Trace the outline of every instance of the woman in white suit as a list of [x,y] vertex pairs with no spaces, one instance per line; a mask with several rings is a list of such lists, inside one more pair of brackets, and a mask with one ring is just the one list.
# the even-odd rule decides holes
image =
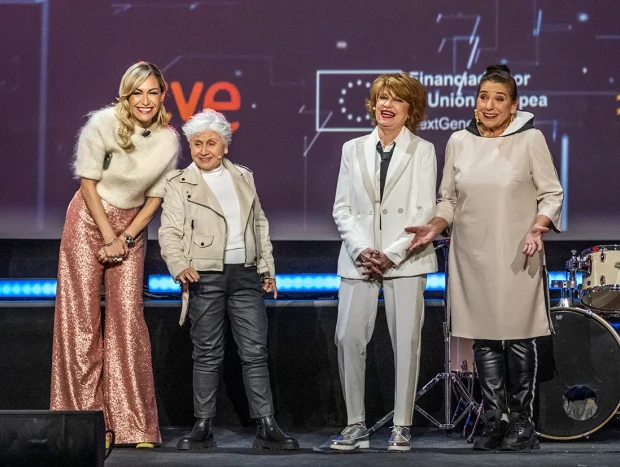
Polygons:
[[335,340],[337,345],[341,382],[347,407],[348,425],[330,444],[332,449],[347,450],[369,447],[369,438],[365,424],[364,396],[366,347],[373,333],[379,291],[383,286],[387,321],[395,356],[395,392],[394,425],[388,445],[389,450],[403,451],[410,450],[410,427],[413,415],[418,371],[421,331],[423,320],[426,274],[437,270],[436,256],[432,244],[412,255],[407,250],[412,237],[403,230],[412,223],[427,222],[433,218],[436,198],[436,157],[433,145],[414,134],[424,115],[427,99],[425,87],[406,73],[380,75],[372,85],[366,107],[376,129],[370,134],[344,143],[333,215],[343,242],[338,262],[338,273],[341,277],[338,317]]

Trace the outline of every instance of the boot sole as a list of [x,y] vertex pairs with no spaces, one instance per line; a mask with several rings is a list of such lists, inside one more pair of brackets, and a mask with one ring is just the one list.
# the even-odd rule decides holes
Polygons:
[[389,445],[388,447],[388,451],[395,452],[406,452],[411,450],[411,446]]
[[342,444],[330,444],[330,449],[342,451],[351,451],[359,448],[360,449],[367,449],[370,447],[370,443],[368,439],[364,441],[360,441],[350,445]]
[[209,440],[204,442],[198,443],[189,443],[177,444],[177,450],[201,450],[216,447],[216,440]]
[[488,446],[484,445],[476,444],[475,439],[474,441],[473,450],[478,451],[494,451],[499,449],[501,445],[501,441],[499,442],[494,446]]
[[267,449],[279,451],[290,450],[299,450],[299,445],[297,441],[293,443],[280,443],[272,442],[258,439],[254,439],[252,447],[254,448],[261,449]]
[[539,440],[535,437],[531,438],[531,439],[524,442],[512,445],[502,445],[499,450],[506,451],[521,451],[529,449],[532,450],[540,448]]

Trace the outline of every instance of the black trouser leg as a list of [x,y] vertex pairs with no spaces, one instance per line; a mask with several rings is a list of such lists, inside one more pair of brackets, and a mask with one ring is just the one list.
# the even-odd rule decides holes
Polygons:
[[257,419],[274,415],[271,387],[267,363],[268,357],[267,343],[268,333],[268,323],[261,280],[255,267],[245,267],[241,265],[225,265],[225,273],[228,279],[229,289],[227,304],[228,316],[230,320],[232,333],[238,347],[238,352],[241,360],[244,385],[249,404],[250,416]]
[[539,447],[535,431],[535,426],[531,418],[534,393],[536,366],[536,344],[534,339],[524,339],[520,340],[505,341],[506,354],[507,354],[509,406],[511,417],[511,421],[502,441],[500,450],[519,451],[526,449],[535,449]]
[[501,418],[501,415],[507,411],[506,399],[505,376],[505,358],[503,345],[502,341],[486,340],[475,340],[473,345],[476,366],[479,377],[479,382],[484,403],[484,409],[488,418]]
[[532,409],[534,396],[535,376],[537,359],[536,354],[536,344],[534,339],[523,339],[521,340],[510,340],[505,342],[507,358],[508,374],[508,381],[507,388],[509,396],[508,406],[510,410],[511,414],[524,413],[529,417],[533,416]]
[[201,273],[200,282],[190,284],[190,297],[188,315],[191,322],[190,335],[194,346],[193,355],[194,364],[193,371],[194,414],[197,419],[210,419],[216,416],[216,398],[219,382],[219,373],[224,359],[225,341],[224,322],[226,310],[226,303],[227,287],[224,274],[215,273]]

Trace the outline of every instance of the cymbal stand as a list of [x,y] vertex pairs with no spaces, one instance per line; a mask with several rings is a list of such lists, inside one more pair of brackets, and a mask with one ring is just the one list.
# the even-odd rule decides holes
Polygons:
[[[451,346],[450,303],[448,291],[448,252],[450,239],[439,240],[435,250],[442,249],[445,257],[444,319],[442,327],[444,342],[444,370],[433,378],[417,392],[415,400],[419,399],[438,383],[443,382],[444,406],[444,419],[442,423],[415,403],[415,410],[437,427],[444,430],[453,430],[472,410],[477,416],[475,427],[480,419],[486,422],[486,418],[482,411],[482,406],[475,401],[472,394],[473,386],[473,373],[466,375],[451,370]],[[372,435],[393,417],[393,411],[383,417],[367,430],[367,434]],[[462,403],[465,407],[460,414],[452,412],[452,396],[458,397],[459,407]],[[462,379],[471,379],[467,387],[463,384]]]
[[565,264],[565,268],[567,272],[567,279],[563,281],[557,280],[551,282],[552,287],[561,289],[560,299],[557,306],[566,307],[573,307],[576,299],[578,298],[578,289],[576,277],[576,273],[580,270],[580,258],[577,257],[577,250],[571,250],[571,257]]

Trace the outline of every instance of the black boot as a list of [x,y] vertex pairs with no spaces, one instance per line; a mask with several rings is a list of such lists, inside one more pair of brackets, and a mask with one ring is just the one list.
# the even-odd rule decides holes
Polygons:
[[256,437],[253,443],[253,448],[263,448],[277,450],[294,450],[299,449],[299,445],[296,439],[288,436],[283,433],[278,426],[273,416],[269,416],[267,417],[263,417],[258,420],[257,432]]
[[216,443],[213,437],[211,422],[211,419],[198,419],[190,433],[180,438],[177,444],[177,450],[198,450],[216,447]]
[[510,396],[508,404],[511,415],[511,421],[501,446],[501,450],[518,451],[525,449],[537,449],[539,445],[535,430],[535,426],[532,420],[532,410],[534,395],[534,385],[536,362],[536,345],[534,339],[506,341],[506,347],[508,370],[508,392]]
[[487,421],[484,427],[483,434],[479,437],[475,438],[473,449],[478,450],[491,451],[499,448],[501,444],[509,423],[501,419],[502,414],[499,410],[494,413],[490,413],[490,411],[486,411]]
[[474,440],[474,450],[493,450],[499,448],[507,426],[507,422],[501,420],[503,413],[507,413],[506,401],[504,351],[502,342],[489,340],[475,340],[474,345],[475,362],[479,377],[479,382],[484,404],[484,409],[487,420],[482,436]]
[[501,444],[500,449],[506,451],[520,451],[528,449],[539,449],[539,442],[536,436],[534,423],[526,412],[518,413],[513,412],[511,415],[511,421],[505,434]]

